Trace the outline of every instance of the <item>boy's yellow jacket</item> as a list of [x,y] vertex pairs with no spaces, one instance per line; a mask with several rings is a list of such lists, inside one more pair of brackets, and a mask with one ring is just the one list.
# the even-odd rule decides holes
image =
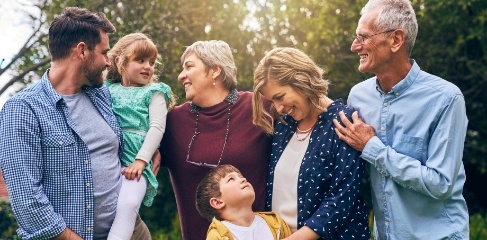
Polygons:
[[[270,229],[273,235],[275,240],[283,239],[291,235],[291,231],[289,227],[282,218],[278,216],[275,212],[256,212],[255,214],[262,217],[266,222]],[[233,236],[226,226],[220,221],[215,218],[214,217],[208,229],[207,236],[206,240],[234,240]]]

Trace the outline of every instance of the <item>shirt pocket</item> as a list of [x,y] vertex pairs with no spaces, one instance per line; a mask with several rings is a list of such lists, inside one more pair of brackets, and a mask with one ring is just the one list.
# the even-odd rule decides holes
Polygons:
[[44,167],[47,171],[47,174],[56,174],[69,175],[73,172],[75,167],[75,163],[78,157],[76,147],[76,142],[74,136],[66,134],[59,134],[57,135],[49,135],[45,136],[42,140],[42,146],[44,161]]
[[78,155],[76,142],[74,136],[66,134],[59,134],[55,135],[50,135],[44,136],[42,140],[43,160],[43,165],[44,169],[43,174],[43,186],[46,194],[51,201],[57,202],[68,201],[71,192],[75,182],[76,174],[75,167],[79,157]]
[[404,135],[399,135],[399,143],[394,149],[398,152],[403,154],[414,158],[420,161],[424,164],[423,161],[423,149],[424,139],[420,137],[415,137],[403,134]]

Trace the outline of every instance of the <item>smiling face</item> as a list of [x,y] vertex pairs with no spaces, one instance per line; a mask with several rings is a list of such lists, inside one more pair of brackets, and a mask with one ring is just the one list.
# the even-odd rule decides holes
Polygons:
[[275,108],[279,114],[286,115],[290,115],[294,120],[299,121],[308,117],[310,114],[312,107],[311,102],[302,94],[289,85],[280,85],[274,81],[269,80],[261,89],[260,93],[268,100],[272,102]]
[[156,60],[156,56],[150,58],[136,57],[129,59],[122,72],[122,84],[125,86],[131,86],[138,87],[147,85],[151,80],[154,73],[154,67]]
[[[356,39],[352,42],[351,51],[358,53],[360,60],[360,64],[358,68],[359,72],[369,72],[378,75],[395,68],[391,68],[390,64],[392,56],[391,51],[391,43],[389,35],[386,33],[382,34],[378,34],[365,39],[363,43],[361,43]],[[366,13],[360,18],[356,31],[356,35],[366,36],[370,36],[382,31],[377,30],[374,26],[374,23],[377,18],[381,8],[377,8]]]
[[197,103],[203,102],[206,97],[214,91],[210,90],[213,88],[212,81],[212,77],[213,69],[207,69],[203,61],[194,54],[189,54],[184,60],[183,65],[183,69],[179,75],[178,80],[184,85],[184,89],[186,94],[186,99],[189,101],[193,101],[196,105],[201,105]]
[[234,172],[230,172],[223,178],[219,182],[221,195],[219,198],[228,206],[250,206],[254,202],[255,198],[255,194],[254,190],[252,186],[240,173]]

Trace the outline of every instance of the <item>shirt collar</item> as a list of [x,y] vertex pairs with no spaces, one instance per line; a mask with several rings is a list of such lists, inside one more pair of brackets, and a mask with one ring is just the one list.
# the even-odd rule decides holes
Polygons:
[[50,69],[48,69],[43,75],[40,81],[42,88],[46,93],[50,101],[52,101],[53,104],[55,104],[61,100],[62,100],[62,96],[57,93],[53,87],[49,79],[48,74]]
[[[228,102],[229,104],[233,104],[237,101],[238,97],[238,91],[236,89],[232,89],[229,94],[224,100]],[[191,101],[190,108],[191,112],[198,112],[202,109],[200,108],[202,107],[198,106],[192,102]]]
[[[420,71],[420,67],[419,66],[415,61],[414,59],[410,59],[411,66],[412,66],[406,77],[403,79],[393,87],[389,93],[393,94],[398,95],[402,93],[413,84]],[[380,88],[379,84],[377,82],[377,76],[376,79],[376,90],[381,93],[383,93],[383,92]]]

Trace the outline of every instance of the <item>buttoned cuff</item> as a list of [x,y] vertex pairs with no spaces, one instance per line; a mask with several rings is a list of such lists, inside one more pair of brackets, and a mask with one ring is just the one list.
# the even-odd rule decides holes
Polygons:
[[361,158],[365,160],[375,166],[376,162],[376,158],[377,159],[380,152],[384,147],[384,145],[381,141],[377,136],[374,136],[368,141],[363,150],[361,156]]

